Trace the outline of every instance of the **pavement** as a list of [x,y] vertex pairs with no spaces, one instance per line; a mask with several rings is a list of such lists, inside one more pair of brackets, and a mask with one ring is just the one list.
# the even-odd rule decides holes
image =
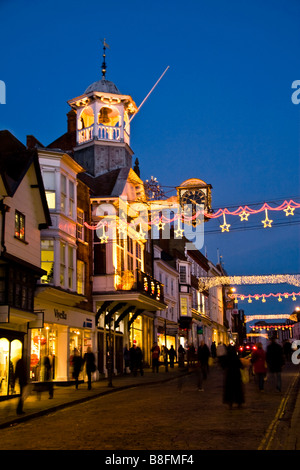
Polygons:
[[18,416],[16,411],[19,398],[17,397],[0,401],[0,429],[14,425],[27,420],[45,415],[66,407],[82,403],[97,397],[112,393],[129,388],[161,383],[166,381],[173,380],[181,376],[187,375],[190,372],[186,369],[180,368],[176,365],[172,368],[168,367],[168,372],[165,371],[165,366],[161,365],[158,373],[153,373],[151,369],[145,369],[143,377],[139,374],[136,376],[129,374],[113,377],[110,386],[107,378],[92,382],[92,389],[88,391],[87,382],[81,383],[76,391],[75,385],[61,386],[54,383],[54,391],[53,398],[49,398],[49,393],[45,390],[38,395],[35,391],[31,391],[25,401],[23,406],[24,414]]
[[[97,397],[135,387],[140,387],[152,384],[156,384],[177,379],[182,376],[192,373],[193,369],[179,368],[176,364],[174,368],[168,367],[168,373],[162,364],[158,373],[153,373],[151,369],[145,369],[143,377],[139,374],[135,377],[131,375],[113,376],[111,386],[107,378],[101,379],[92,383],[92,389],[88,390],[87,383],[81,383],[77,391],[74,384],[67,386],[54,385],[54,396],[50,400],[48,391],[43,391],[39,396],[36,392],[32,391],[26,399],[24,405],[24,414],[18,416],[16,411],[19,398],[18,397],[0,401],[0,429],[6,428],[28,420],[52,413],[58,410],[88,401]],[[266,445],[258,450],[272,450],[272,446],[276,446],[275,431],[280,429],[281,422],[286,426],[284,432],[286,436],[284,447],[279,450],[300,450],[300,396],[299,392],[300,378],[300,370],[293,375],[293,380],[290,386],[284,395],[278,410],[274,410],[274,420],[270,424],[270,428],[266,436]],[[286,419],[288,407],[290,408],[290,412],[287,425]]]

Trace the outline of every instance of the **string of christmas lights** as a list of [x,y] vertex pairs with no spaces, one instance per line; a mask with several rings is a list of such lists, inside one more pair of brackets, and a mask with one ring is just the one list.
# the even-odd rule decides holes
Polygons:
[[[166,225],[174,224],[177,220],[177,231],[176,236],[181,237],[184,232],[181,224],[193,224],[196,226],[202,223],[204,219],[208,220],[223,217],[223,222],[220,226],[222,232],[228,232],[232,224],[227,223],[226,216],[239,216],[241,221],[247,221],[250,215],[258,214],[264,212],[265,217],[261,222],[264,228],[272,227],[274,220],[269,218],[269,211],[281,211],[285,212],[286,216],[293,216],[295,209],[300,208],[300,204],[292,200],[289,201],[285,200],[281,205],[274,207],[265,202],[259,209],[251,209],[248,205],[240,206],[235,210],[229,210],[228,208],[220,209],[215,212],[204,212],[198,211],[194,214],[188,216],[188,208],[185,210],[178,210],[178,204],[172,207],[172,204],[153,209],[150,202],[149,207],[151,216],[146,219],[139,215],[126,224],[126,222],[115,215],[111,216],[107,215],[102,217],[96,225],[91,225],[86,222],[83,225],[92,230],[97,230],[104,226],[114,229],[119,228],[121,223],[123,227],[122,230],[133,228],[133,230],[140,229],[143,225],[148,224],[148,229],[154,226],[160,230],[164,230]],[[99,237],[101,242],[106,243],[109,238],[107,234]],[[174,213],[170,218],[164,212],[164,209]],[[141,239],[141,234],[135,235]],[[148,236],[143,232],[144,238]],[[148,209],[145,204],[144,208]]]
[[284,283],[289,284],[300,287],[300,274],[292,275],[286,274],[284,275],[263,275],[241,276],[222,276],[200,277],[199,280],[199,290],[203,290],[207,289],[221,285],[226,285],[228,286],[233,285],[254,284],[252,285],[269,284],[280,284]]
[[262,302],[265,303],[267,299],[272,297],[277,298],[280,303],[283,299],[283,298],[287,299],[291,296],[293,301],[294,301],[298,300],[296,296],[300,296],[300,292],[297,293],[293,292],[291,293],[280,293],[258,294],[249,295],[239,294],[229,294],[229,297],[233,299],[236,304],[239,300],[243,301],[248,299],[248,303],[251,303],[253,299],[257,300],[262,299]]

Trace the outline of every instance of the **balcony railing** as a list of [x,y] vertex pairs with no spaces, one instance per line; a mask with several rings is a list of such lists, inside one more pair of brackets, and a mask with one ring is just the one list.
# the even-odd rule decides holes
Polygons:
[[125,142],[129,144],[129,134],[120,127],[106,126],[102,124],[93,124],[91,126],[77,131],[77,140],[78,144],[80,144],[91,141],[94,137],[100,140]]
[[146,295],[158,301],[163,302],[164,300],[163,286],[160,282],[153,278],[149,275],[139,270],[125,270],[117,273],[116,278],[116,290],[127,291],[137,291]]

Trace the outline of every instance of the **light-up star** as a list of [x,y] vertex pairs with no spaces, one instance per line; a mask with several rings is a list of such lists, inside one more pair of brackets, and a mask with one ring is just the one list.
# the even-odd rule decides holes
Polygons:
[[294,212],[295,208],[292,208],[292,207],[288,205],[286,209],[284,209],[284,212],[286,212],[286,216],[293,215],[294,215]]
[[266,209],[265,212],[265,216],[266,216],[265,220],[260,221],[264,224],[264,228],[268,227],[272,227],[272,224],[273,220],[270,220],[268,217],[268,213]]
[[164,223],[160,220],[158,224],[157,225],[158,229],[160,230],[164,230],[165,224],[166,223]]
[[224,212],[223,214],[223,223],[224,221],[223,225],[220,225],[220,227],[222,230],[222,232],[226,232],[225,231],[229,232],[229,228],[231,225],[226,223],[226,220]]
[[181,229],[179,224],[177,228],[174,232],[176,236],[176,238],[182,238],[184,231],[184,229]]
[[244,210],[244,211],[239,214],[239,215],[241,219],[241,221],[248,221],[248,218],[250,214]]

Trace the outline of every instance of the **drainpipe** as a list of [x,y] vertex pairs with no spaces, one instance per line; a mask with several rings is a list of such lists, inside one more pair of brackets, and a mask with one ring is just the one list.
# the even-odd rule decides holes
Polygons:
[[0,209],[2,216],[1,238],[1,254],[6,253],[5,238],[5,228],[6,212],[9,212],[10,208],[10,207],[5,204],[4,203],[4,197],[0,202]]

